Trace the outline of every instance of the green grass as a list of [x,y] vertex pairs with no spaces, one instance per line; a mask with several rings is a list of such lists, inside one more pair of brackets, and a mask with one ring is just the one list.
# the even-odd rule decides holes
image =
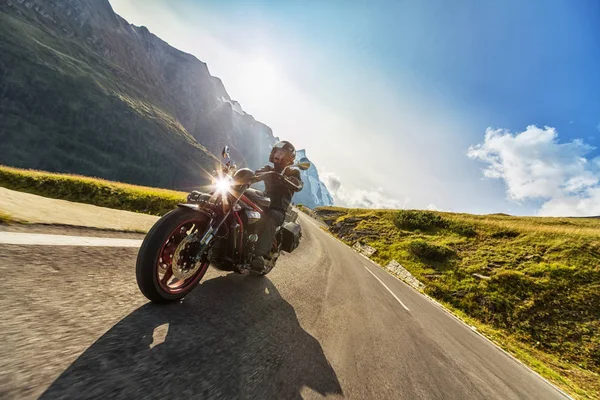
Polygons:
[[[326,207],[317,209],[317,213],[330,225],[330,230],[349,244],[359,239],[378,250],[372,258],[383,266],[394,258],[426,285],[425,292],[463,317],[475,322],[480,330],[543,375],[578,398],[600,398],[600,219],[514,217],[499,215],[475,215],[420,211],[366,210]],[[488,278],[482,279],[473,274]]]
[[3,166],[0,166],[0,186],[10,189],[48,197],[90,204],[105,207],[156,215],[161,215],[176,207],[176,205],[186,199],[186,193],[163,189],[126,184],[88,177],[74,175],[50,173],[41,171],[26,170]]
[[10,223],[14,221],[11,215],[7,213],[0,211],[0,224],[5,224]]
[[443,262],[455,255],[453,250],[445,246],[432,244],[422,239],[418,239],[408,243],[409,252],[413,255],[417,257],[425,262],[430,261]]

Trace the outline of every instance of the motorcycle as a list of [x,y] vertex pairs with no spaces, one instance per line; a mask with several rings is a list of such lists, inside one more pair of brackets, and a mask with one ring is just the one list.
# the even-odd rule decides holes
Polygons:
[[[293,182],[286,178],[285,172],[270,171],[258,174],[247,168],[238,168],[230,157],[229,146],[224,146],[222,156],[225,161],[218,170],[211,189],[208,193],[193,191],[187,195],[187,201],[160,218],[148,232],[141,245],[136,262],[136,278],[139,289],[153,303],[164,303],[181,299],[192,291],[202,279],[210,265],[222,270],[243,274],[266,275],[273,269],[282,251],[291,252],[298,246],[302,234],[300,225],[295,222],[296,215],[290,206],[286,215],[286,222],[277,229],[270,255],[262,272],[255,272],[250,268],[259,234],[257,227],[270,201],[262,192],[250,187],[272,174],[279,174],[285,183],[299,189]],[[301,158],[298,163],[288,167],[306,171],[311,165],[307,158]]]

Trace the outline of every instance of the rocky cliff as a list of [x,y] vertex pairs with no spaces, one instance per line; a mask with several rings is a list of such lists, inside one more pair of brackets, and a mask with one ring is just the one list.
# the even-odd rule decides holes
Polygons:
[[[311,161],[311,166],[308,170],[300,172],[304,185],[304,189],[295,195],[293,201],[297,204],[302,204],[312,208],[319,206],[326,206],[333,205],[333,199],[327,188],[320,179],[317,169]],[[306,150],[302,149],[297,151],[297,160],[306,156]]]
[[255,168],[265,164],[272,144],[278,140],[268,126],[256,120],[229,96],[221,80],[210,75],[207,65],[191,55],[175,49],[143,27],[133,26],[115,13],[107,0],[0,0],[0,135],[3,145],[0,151],[0,163],[17,166],[97,176],[120,181],[185,190],[207,181],[205,171],[211,171],[222,146],[228,143],[238,164]]

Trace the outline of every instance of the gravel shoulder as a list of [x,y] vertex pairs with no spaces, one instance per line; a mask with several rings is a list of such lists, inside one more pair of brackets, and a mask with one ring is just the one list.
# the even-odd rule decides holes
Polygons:
[[[39,225],[34,229],[48,229],[40,228],[39,224],[54,225],[61,225],[63,230],[67,226],[75,226],[105,230],[139,232],[147,232],[159,217],[150,215],[100,207],[92,205],[49,198],[7,189],[0,186],[0,212],[8,213],[13,219]],[[31,228],[26,230],[30,232]]]
[[135,239],[143,239],[145,235],[144,233],[126,232],[116,230],[64,225],[27,224],[18,224],[0,224],[0,232],[6,232],[29,233],[38,234],[61,235],[92,237],[112,238]]

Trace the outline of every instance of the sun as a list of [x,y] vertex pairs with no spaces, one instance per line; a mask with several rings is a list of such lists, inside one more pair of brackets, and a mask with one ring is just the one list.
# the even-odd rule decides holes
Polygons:
[[250,110],[253,113],[271,112],[275,108],[280,107],[280,102],[286,98],[288,85],[285,77],[282,73],[281,65],[272,58],[266,57],[262,54],[246,58],[236,66],[235,73],[237,98],[242,104],[246,111]]
[[265,91],[269,92],[276,86],[278,79],[278,74],[276,69],[273,64],[263,57],[259,57],[252,60],[249,64],[245,73],[252,87],[256,90]]

